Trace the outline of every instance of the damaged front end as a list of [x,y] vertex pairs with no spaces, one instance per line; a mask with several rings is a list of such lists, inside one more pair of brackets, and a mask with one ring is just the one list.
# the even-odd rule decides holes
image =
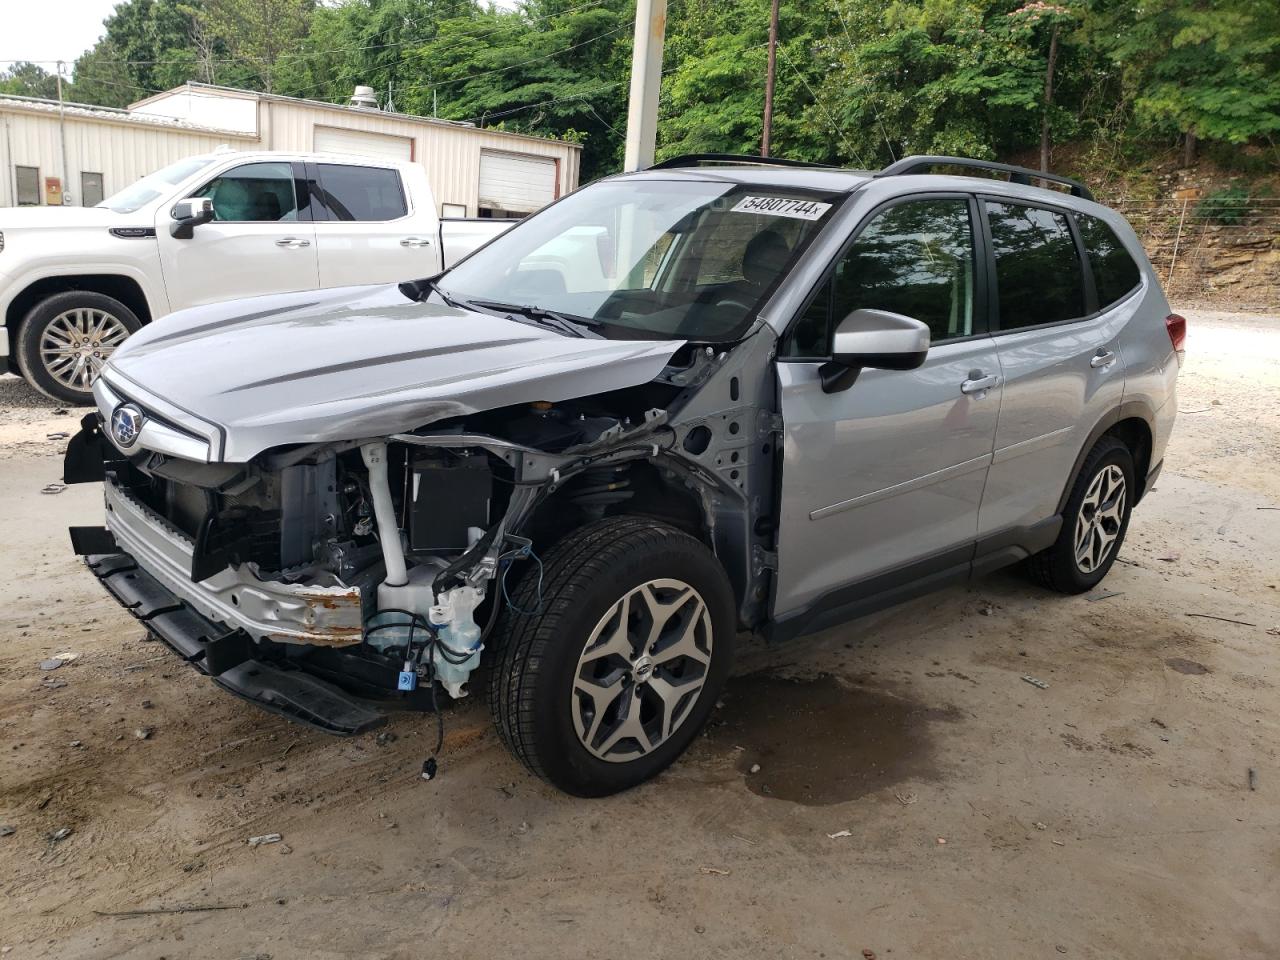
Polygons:
[[[739,399],[738,363],[705,348],[687,347],[653,381],[588,398],[514,404],[379,437],[277,447],[241,463],[204,462],[112,437],[112,414],[126,399],[104,384],[108,398],[67,449],[67,481],[104,481],[107,527],[73,529],[73,543],[108,590],[173,649],[234,693],[331,733],[357,733],[381,723],[388,707],[425,707],[433,684],[461,698],[499,617],[537,614],[509,603],[519,578],[541,575],[538,553],[572,529],[615,512],[654,515],[700,535],[722,558],[741,600],[742,621],[757,619],[767,593],[769,502],[752,495],[773,458],[753,454],[772,430],[754,382],[750,401]],[[152,430],[183,428],[138,403]]]

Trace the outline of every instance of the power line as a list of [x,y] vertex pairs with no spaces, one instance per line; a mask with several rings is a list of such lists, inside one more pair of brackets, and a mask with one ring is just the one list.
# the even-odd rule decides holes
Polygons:
[[857,159],[860,166],[866,169],[866,165],[860,154],[848,140],[843,131],[815,94],[807,80],[786,54],[785,50],[781,45],[777,48],[784,60],[792,69],[799,78],[815,104],[826,117],[833,130],[853,156]]

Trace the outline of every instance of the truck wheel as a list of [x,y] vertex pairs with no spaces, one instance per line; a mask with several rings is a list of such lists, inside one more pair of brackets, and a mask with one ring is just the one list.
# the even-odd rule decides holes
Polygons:
[[1103,436],[1086,458],[1063,512],[1063,525],[1056,542],[1050,547],[1029,559],[1027,565],[1032,577],[1042,585],[1061,593],[1074,594],[1089,591],[1103,579],[1114,563],[1126,535],[1136,489],[1132,454],[1120,440],[1111,436]]
[[533,773],[566,792],[585,797],[607,796],[642,783],[670,765],[696,736],[713,708],[730,666],[736,623],[733,593],[721,565],[699,540],[666,524],[640,517],[619,517],[592,523],[557,543],[538,568],[526,569],[503,617],[489,683],[490,706],[502,740]]
[[131,309],[114,298],[88,291],[68,291],[47,297],[29,311],[18,332],[16,350],[19,368],[26,380],[47,396],[72,405],[89,405],[93,403],[91,384],[110,355],[132,333],[141,328],[141,321]]

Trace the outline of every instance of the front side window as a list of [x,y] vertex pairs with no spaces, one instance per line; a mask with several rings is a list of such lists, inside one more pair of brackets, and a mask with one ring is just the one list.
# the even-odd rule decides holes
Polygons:
[[318,163],[320,202],[329,212],[329,219],[341,221],[382,222],[398,219],[407,215],[408,211],[398,172],[394,169]]
[[1086,315],[1082,264],[1065,214],[1025,205],[987,201],[986,208],[991,232],[998,293],[999,329],[1006,330],[1070,320]]
[[934,343],[973,334],[974,294],[974,243],[968,200],[961,198],[940,198],[908,201],[897,204],[876,215],[860,233],[814,301],[795,322],[784,346],[784,354],[795,357],[823,357],[829,355],[831,333],[842,318],[857,309],[879,309],[912,317],[928,324]]
[[672,179],[604,181],[567,197],[495,239],[441,278],[442,289],[455,301],[478,300],[553,311],[585,321],[604,336],[637,339],[685,339],[707,342],[735,340],[747,331],[762,306],[829,217],[841,195],[798,188],[736,184],[715,179]]
[[273,161],[243,164],[221,174],[191,196],[198,197],[209,197],[213,203],[215,222],[273,222],[298,220],[298,214],[292,167],[290,163]]
[[1133,259],[1109,225],[1098,218],[1077,214],[1076,218],[1090,263],[1100,308],[1105,309],[1126,296],[1137,286],[1140,280],[1140,271]]

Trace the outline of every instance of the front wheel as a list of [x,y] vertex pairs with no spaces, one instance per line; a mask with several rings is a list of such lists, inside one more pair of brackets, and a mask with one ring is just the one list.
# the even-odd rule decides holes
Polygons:
[[16,351],[20,370],[29,383],[48,396],[71,405],[91,405],[93,401],[91,386],[107,359],[126,338],[142,326],[134,311],[116,299],[89,291],[68,291],[47,297],[29,311],[18,333]]
[[707,720],[730,668],[735,628],[734,598],[723,569],[708,549],[695,538],[663,523],[637,517],[619,517],[592,523],[562,540],[545,557],[542,570],[527,568],[504,616],[489,684],[490,706],[501,737],[516,756],[537,776],[576,796],[606,796],[648,780],[674,761],[686,748]]
[[1054,545],[1029,559],[1028,568],[1034,579],[1054,591],[1071,594],[1089,591],[1103,579],[1114,563],[1126,535],[1136,490],[1133,456],[1127,446],[1114,436],[1103,436],[1086,458],[1064,509],[1062,528]]

